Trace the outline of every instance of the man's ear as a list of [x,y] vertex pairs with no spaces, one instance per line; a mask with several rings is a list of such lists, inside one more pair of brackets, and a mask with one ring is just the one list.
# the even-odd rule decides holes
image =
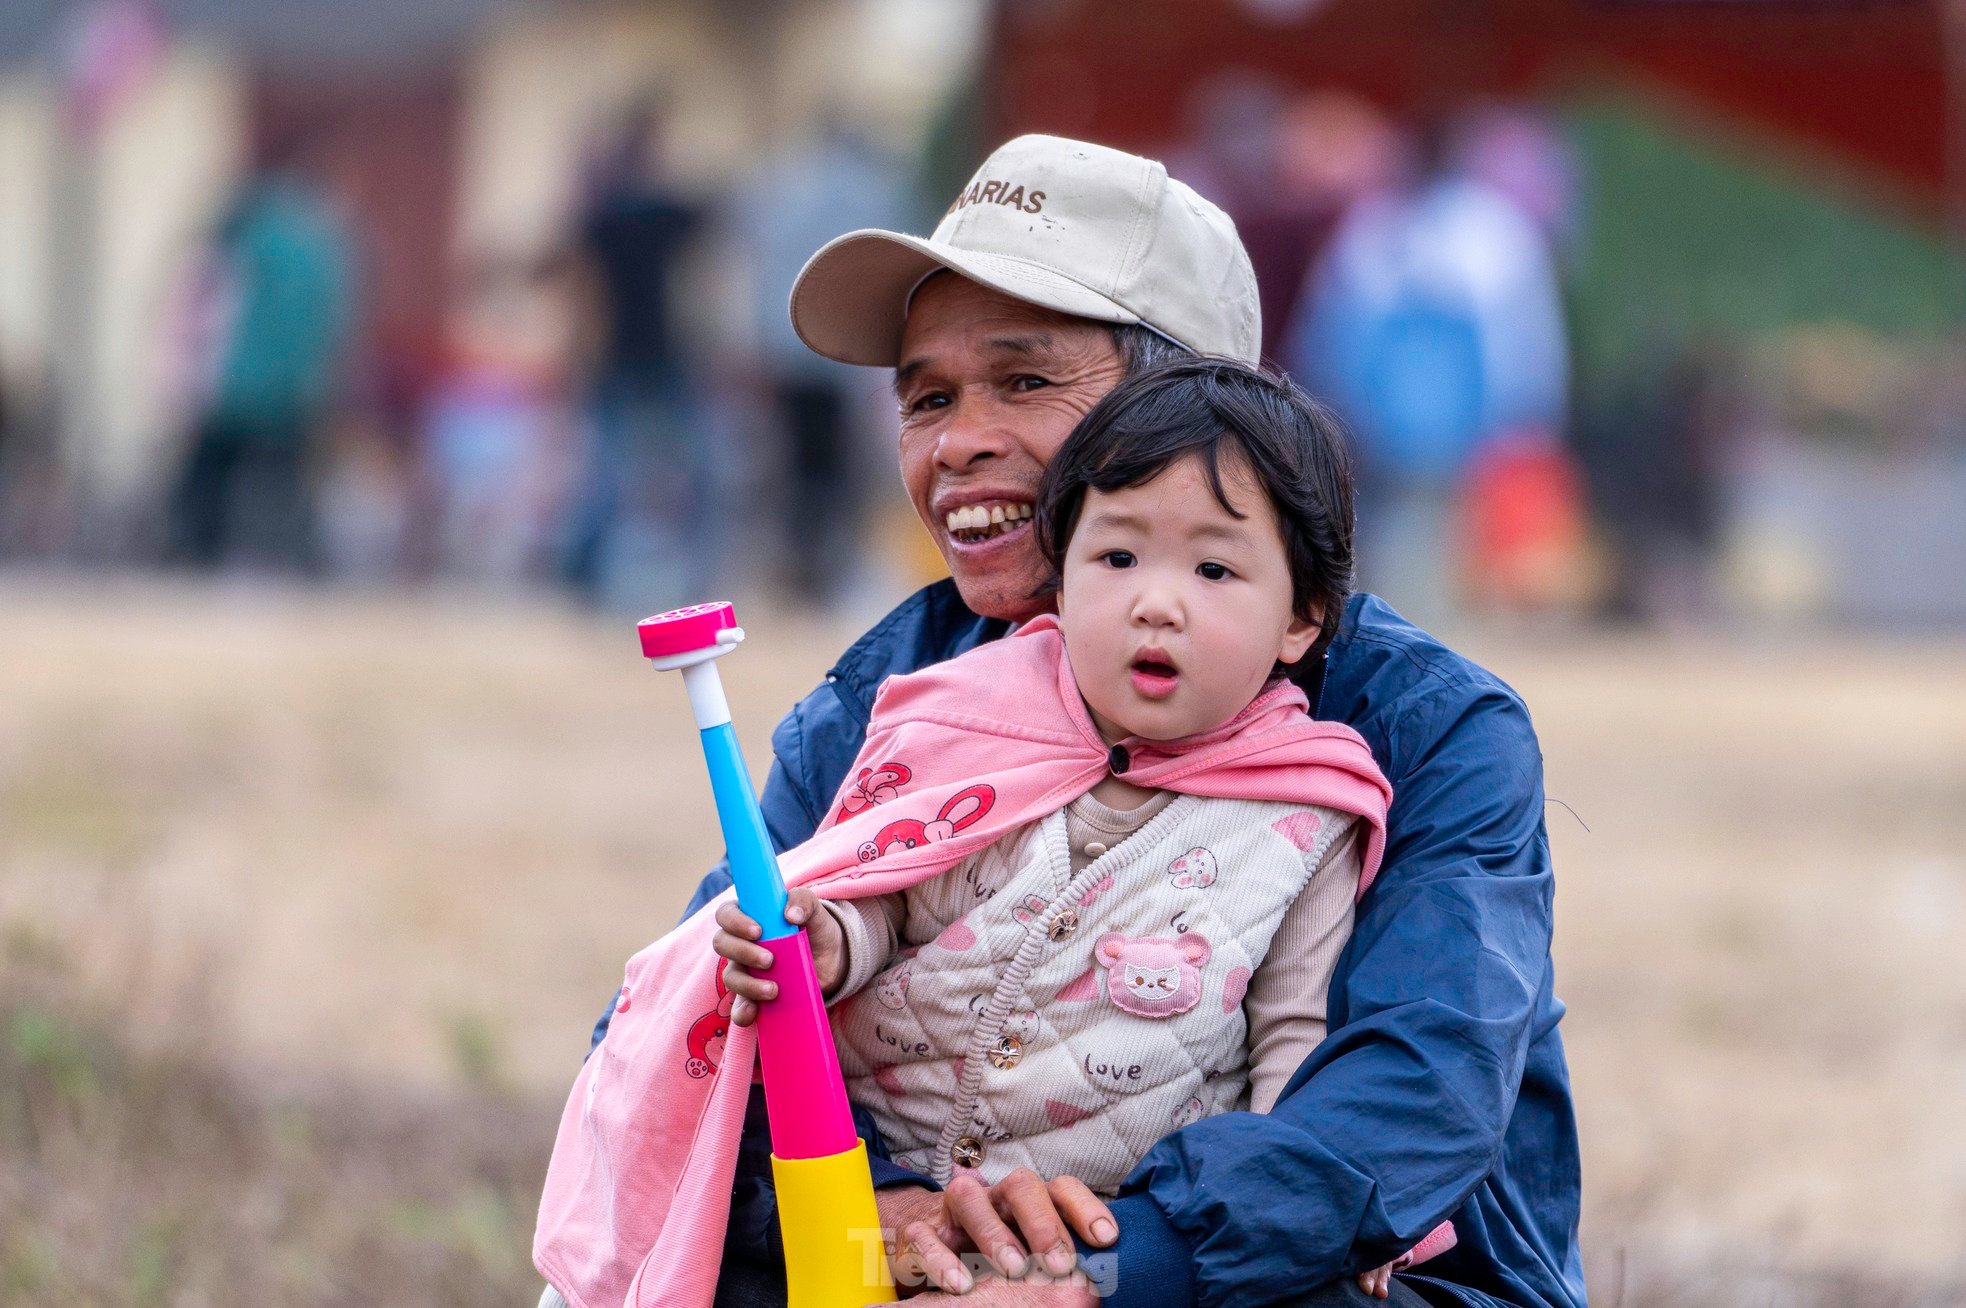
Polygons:
[[1302,659],[1321,632],[1322,608],[1313,609],[1313,616],[1308,620],[1294,615],[1285,630],[1278,654],[1278,662],[1285,664],[1294,664]]

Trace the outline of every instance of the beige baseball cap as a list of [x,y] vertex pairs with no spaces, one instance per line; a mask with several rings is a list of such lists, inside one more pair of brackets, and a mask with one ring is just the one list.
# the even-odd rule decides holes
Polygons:
[[792,326],[808,346],[821,355],[852,364],[891,366],[897,364],[908,300],[927,275],[945,268],[1018,299],[1071,315],[1118,324],[1140,323],[1196,352],[1257,362],[1260,354],[1260,311],[1254,272],[1230,217],[1154,161],[1090,143],[1043,135],[1025,135],[1004,144],[982,165],[928,238],[875,229],[853,231],[826,244],[807,262],[790,292]]

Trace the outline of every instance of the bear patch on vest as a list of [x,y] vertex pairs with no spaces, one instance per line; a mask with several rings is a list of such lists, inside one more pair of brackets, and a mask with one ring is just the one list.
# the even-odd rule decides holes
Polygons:
[[1189,1011],[1198,1003],[1201,991],[1201,971],[1212,955],[1212,945],[1200,933],[1188,932],[1172,940],[1164,937],[1130,937],[1118,932],[1108,932],[1095,943],[1095,957],[1107,970],[1107,997],[1123,1011],[1145,1017],[1170,1017]]

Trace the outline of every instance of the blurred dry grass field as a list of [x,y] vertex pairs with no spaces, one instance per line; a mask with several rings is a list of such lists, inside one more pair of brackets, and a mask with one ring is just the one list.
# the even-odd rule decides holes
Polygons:
[[[563,1094],[625,957],[669,923],[719,845],[680,685],[643,669],[627,624],[506,599],[332,596],[12,580],[0,590],[0,1304],[486,1304],[530,1302],[529,1211]],[[1966,643],[1809,636],[1755,644],[1698,637],[1486,637],[1467,645],[1528,697],[1543,737],[1559,883],[1558,967],[1586,1149],[1586,1249],[1597,1304],[1966,1304]],[[844,626],[748,612],[754,642],[724,667],[749,757],[762,768],[770,726],[854,634]]]

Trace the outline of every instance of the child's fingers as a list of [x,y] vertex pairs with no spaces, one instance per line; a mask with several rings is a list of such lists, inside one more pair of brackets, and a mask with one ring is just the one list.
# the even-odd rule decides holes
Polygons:
[[818,909],[817,897],[810,889],[800,888],[789,891],[785,919],[793,925],[802,925],[812,920]]
[[745,967],[734,962],[725,968],[723,978],[725,988],[740,999],[749,1000],[754,1004],[769,1001],[777,997],[778,988],[775,982],[754,975]]
[[[719,931],[713,935],[712,948],[714,953],[728,960],[733,967],[740,967],[753,972],[768,971],[772,965],[774,956],[765,947],[725,931]],[[726,972],[727,984],[729,968]]]
[[723,931],[743,939],[753,941],[760,939],[762,933],[759,924],[743,912],[735,901],[726,901],[715,911],[714,920]]
[[749,999],[739,996],[733,1000],[730,1018],[731,1023],[738,1027],[746,1027],[754,1022],[758,1013],[758,1007]]

